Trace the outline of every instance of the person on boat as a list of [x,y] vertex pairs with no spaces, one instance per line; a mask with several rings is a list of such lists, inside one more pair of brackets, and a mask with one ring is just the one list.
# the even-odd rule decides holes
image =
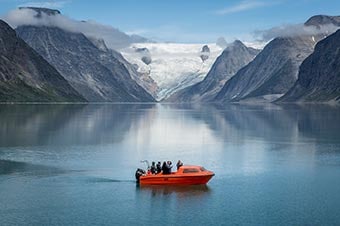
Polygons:
[[168,174],[168,170],[166,162],[164,161],[162,165],[162,169],[161,167],[163,174]]
[[172,162],[171,161],[167,161],[167,164],[166,165],[168,174],[171,174],[172,164]]
[[183,167],[183,164],[179,159],[176,165],[177,169],[177,172],[182,165]]
[[152,174],[156,174],[156,167],[155,162],[152,162],[152,164],[150,168],[150,170]]
[[156,174],[162,173],[161,172],[162,170],[161,163],[159,160],[156,166]]

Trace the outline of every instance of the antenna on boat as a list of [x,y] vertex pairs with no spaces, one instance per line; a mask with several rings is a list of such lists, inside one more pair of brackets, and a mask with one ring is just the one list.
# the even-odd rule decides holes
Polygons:
[[146,163],[147,167],[147,169],[150,169],[150,166],[148,160],[143,160],[140,162],[145,163]]

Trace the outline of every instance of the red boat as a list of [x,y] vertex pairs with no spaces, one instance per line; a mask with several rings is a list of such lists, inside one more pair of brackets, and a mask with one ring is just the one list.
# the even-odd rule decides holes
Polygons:
[[183,165],[177,171],[170,174],[165,174],[161,173],[157,174],[145,173],[145,171],[140,169],[136,170],[136,178],[140,185],[191,185],[206,184],[214,175],[214,173],[205,169],[204,167],[198,166]]

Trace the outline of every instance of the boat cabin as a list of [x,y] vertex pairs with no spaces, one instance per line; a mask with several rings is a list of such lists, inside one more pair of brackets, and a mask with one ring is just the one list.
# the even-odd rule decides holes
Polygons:
[[204,167],[198,166],[194,166],[184,165],[180,167],[177,172],[174,173],[184,174],[193,173],[198,173],[207,171]]

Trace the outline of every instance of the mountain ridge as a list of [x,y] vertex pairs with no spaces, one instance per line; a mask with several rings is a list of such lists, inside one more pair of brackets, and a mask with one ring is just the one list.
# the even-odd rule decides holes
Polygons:
[[83,102],[87,101],[58,73],[59,72],[21,39],[17,35],[15,31],[6,23],[4,21],[0,20],[0,74],[0,101],[11,102],[71,102],[78,101]]
[[340,33],[340,29],[338,31],[332,34],[317,44],[313,53],[301,64],[298,79],[292,88],[281,98],[276,102],[336,102],[340,103]]
[[315,43],[311,37],[304,37],[282,38],[276,38],[266,45],[264,49],[256,56],[254,60],[240,70],[228,81],[217,95],[215,99],[216,101],[229,102],[236,102],[250,98],[254,98],[260,101],[272,101],[272,98],[277,98],[277,95],[282,95],[289,90],[296,80],[300,63],[313,51],[313,47]]
[[213,99],[222,88],[226,81],[227,81],[240,69],[251,61],[257,55],[259,51],[254,49],[250,47],[245,46],[241,41],[236,40],[228,46],[216,60],[212,66],[208,73],[202,81],[179,91],[170,96],[166,101],[177,102],[209,102],[213,100]]
[[271,102],[276,100],[285,94],[295,83],[298,78],[299,68],[301,64],[314,50],[314,46],[321,40],[328,36],[330,33],[328,29],[333,29],[340,26],[340,16],[315,15],[309,18],[304,24],[305,28],[313,26],[317,29],[309,29],[305,34],[304,32],[285,37],[284,36],[275,38],[265,46],[265,47],[250,64],[243,68],[231,79],[227,82],[215,99],[216,101],[229,102],[238,102],[242,101],[253,102]]
[[75,33],[63,30],[57,27],[38,26],[27,25],[23,26],[19,26],[16,30],[19,36],[23,39],[42,56],[57,69],[70,84],[89,101],[124,101],[132,102],[139,101],[154,101],[154,98],[135,82],[132,78],[124,64],[111,54],[99,49],[82,33]]

